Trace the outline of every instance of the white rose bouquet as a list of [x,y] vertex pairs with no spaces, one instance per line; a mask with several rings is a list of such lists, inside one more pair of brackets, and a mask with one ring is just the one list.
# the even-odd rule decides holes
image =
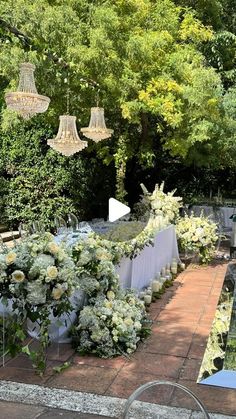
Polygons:
[[42,235],[35,234],[23,240],[11,250],[4,246],[0,250],[0,293],[1,297],[13,298],[14,304],[21,304],[26,310],[30,312],[45,304],[51,306],[55,313],[65,309],[60,306],[68,303],[68,298],[78,285],[74,262],[61,246],[58,246],[54,241],[54,236],[49,233],[45,233]]
[[180,247],[182,250],[197,254],[198,254],[202,263],[208,263],[212,258],[214,253],[215,247],[218,237],[216,233],[217,225],[201,214],[201,217],[195,217],[192,213],[190,216],[186,215],[178,220],[176,224],[176,232]]

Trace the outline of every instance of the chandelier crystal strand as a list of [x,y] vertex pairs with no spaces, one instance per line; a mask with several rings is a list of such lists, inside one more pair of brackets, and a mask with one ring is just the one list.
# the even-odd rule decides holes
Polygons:
[[5,94],[5,98],[6,102],[8,108],[19,113],[24,119],[29,119],[36,114],[45,112],[48,108],[50,102],[50,98],[38,94],[36,86],[34,77],[35,65],[28,63],[22,63],[20,66],[20,75],[18,89],[16,92],[9,92]]
[[79,137],[76,126],[76,117],[69,115],[62,115],[59,117],[60,121],[59,128],[57,136],[53,139],[47,140],[47,144],[56,151],[66,156],[70,156],[74,154],[83,150],[88,145],[87,141],[82,141]]
[[84,128],[81,128],[81,131],[84,135],[86,137],[93,140],[93,141],[98,142],[102,140],[110,138],[114,131],[112,129],[108,129],[106,126],[104,115],[104,108],[98,107],[92,107],[91,110],[91,115],[90,119],[89,126]]

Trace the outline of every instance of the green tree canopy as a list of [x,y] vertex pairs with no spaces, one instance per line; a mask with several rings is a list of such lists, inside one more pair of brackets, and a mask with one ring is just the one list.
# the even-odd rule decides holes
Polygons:
[[146,148],[147,136],[145,132],[149,114],[155,115],[157,129],[156,138],[161,140],[172,153],[186,156],[189,149],[199,142],[208,141],[212,134],[212,128],[219,117],[222,91],[219,78],[213,70],[205,66],[204,57],[199,51],[200,44],[212,38],[212,32],[198,21],[189,10],[185,12],[168,0],[164,0],[154,3],[148,0],[108,1],[104,2],[72,1],[43,1],[39,2],[16,0],[13,8],[10,1],[0,1],[3,32],[0,55],[1,77],[9,82],[9,89],[15,88],[17,84],[18,65],[23,60],[29,59],[37,65],[37,81],[40,92],[47,94],[53,99],[45,119],[51,121],[56,127],[58,115],[66,111],[65,93],[69,79],[71,94],[71,111],[79,115],[82,125],[87,124],[90,106],[96,102],[99,89],[100,101],[107,110],[107,118],[116,130],[117,136],[125,130],[128,143],[130,132],[134,132],[138,143],[131,147],[136,152],[143,152],[142,145]]

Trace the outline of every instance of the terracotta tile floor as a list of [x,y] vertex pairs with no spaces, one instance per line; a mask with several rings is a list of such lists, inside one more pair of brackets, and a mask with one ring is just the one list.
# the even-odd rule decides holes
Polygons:
[[[101,359],[91,356],[82,357],[74,353],[69,344],[51,346],[48,352],[48,365],[46,373],[42,379],[36,376],[29,362],[25,356],[21,355],[13,360],[7,360],[5,367],[0,367],[0,379],[5,379],[29,383],[36,383],[51,387],[64,388],[87,392],[126,398],[139,386],[149,381],[158,380],[167,380],[173,382],[178,382],[193,390],[205,404],[208,410],[225,414],[236,414],[236,390],[233,390],[207,386],[202,386],[196,383],[201,363],[227,267],[227,263],[218,262],[206,267],[202,267],[192,264],[176,278],[173,286],[166,291],[162,298],[151,305],[149,314],[153,321],[152,333],[148,340],[140,345],[137,352],[129,359],[121,357],[110,360]],[[174,390],[170,387],[153,388],[143,394],[141,399],[146,401],[176,406],[196,408],[190,399],[178,390]],[[66,361],[71,361],[71,366],[58,375],[53,372],[53,366],[61,364]]]

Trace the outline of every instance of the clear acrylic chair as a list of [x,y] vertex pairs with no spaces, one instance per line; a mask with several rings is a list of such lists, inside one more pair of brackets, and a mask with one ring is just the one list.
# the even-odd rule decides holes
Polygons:
[[37,221],[37,220],[32,223],[32,228],[34,233],[43,233],[45,232],[45,228],[44,224],[40,221]]
[[68,221],[69,227],[71,227],[73,231],[77,231],[79,228],[79,223],[78,219],[76,215],[72,213],[68,213]]
[[18,227],[19,234],[20,238],[24,238],[34,233],[35,233],[35,228],[33,227],[33,223],[26,223],[20,222],[19,226]]
[[216,208],[214,211],[214,220],[216,223],[218,227],[217,229],[218,241],[216,248],[217,252],[219,250],[222,240],[230,240],[232,236],[232,227],[228,226],[225,225],[225,219],[223,210],[220,208]]
[[209,219],[213,219],[214,217],[214,211],[212,206],[202,205],[203,206],[193,205],[191,209],[191,210],[194,214],[194,216],[198,217],[202,215],[209,218]]
[[134,391],[131,395],[127,400],[122,418],[123,419],[128,419],[129,415],[129,410],[132,403],[146,390],[152,387],[156,386],[165,385],[175,387],[181,390],[185,393],[186,393],[194,400],[206,419],[210,419],[210,417],[204,405],[194,393],[186,387],[180,384],[167,381],[153,381],[144,384]]
[[54,219],[54,223],[57,231],[58,236],[59,234],[63,234],[67,233],[67,224],[65,220],[60,216],[56,216]]

